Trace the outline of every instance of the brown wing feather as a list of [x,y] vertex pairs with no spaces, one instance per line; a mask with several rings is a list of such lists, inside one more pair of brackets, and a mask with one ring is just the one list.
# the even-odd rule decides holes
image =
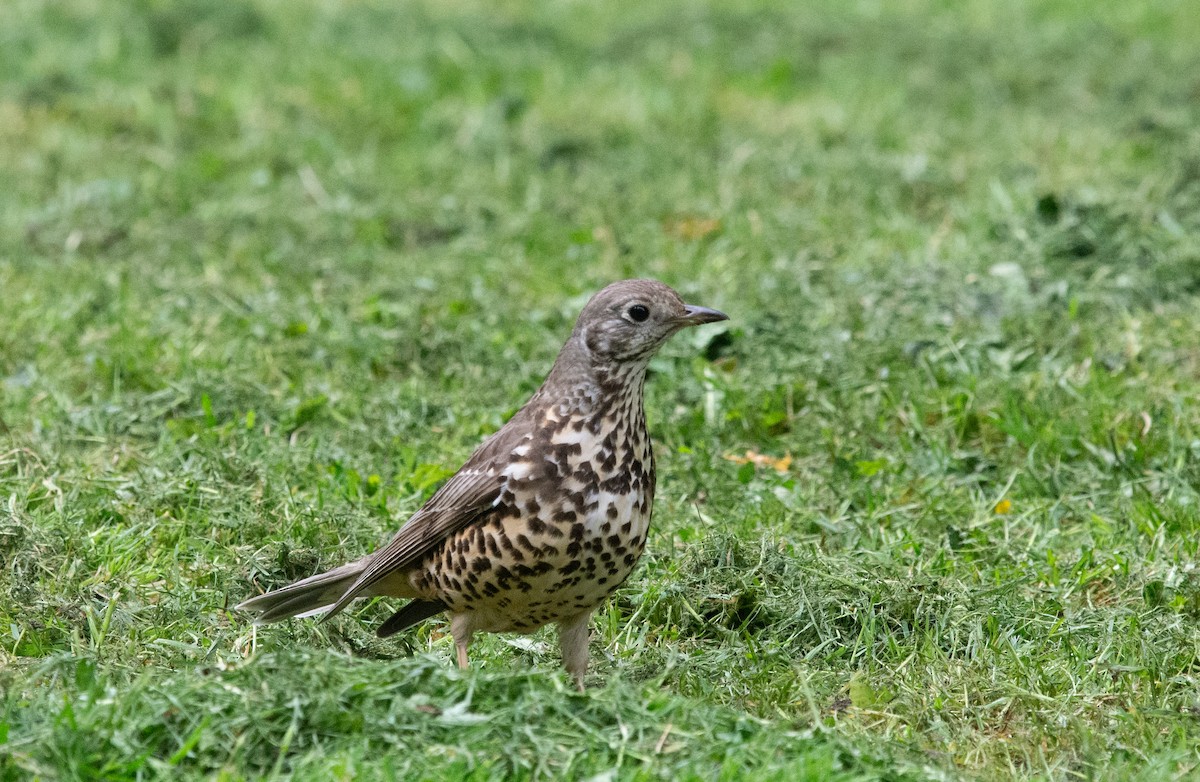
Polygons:
[[412,566],[426,553],[450,535],[480,517],[498,502],[506,479],[503,473],[504,466],[510,463],[514,448],[527,440],[529,427],[534,423],[530,407],[536,395],[500,429],[480,446],[463,465],[402,527],[388,544],[371,555],[365,569],[323,617],[322,622],[336,615],[373,584],[397,570]]
[[494,460],[473,458],[431,497],[429,501],[407,521],[388,544],[372,554],[366,568],[323,617],[323,621],[335,616],[373,584],[396,570],[408,567],[451,534],[470,523],[493,506],[501,495],[503,478]]

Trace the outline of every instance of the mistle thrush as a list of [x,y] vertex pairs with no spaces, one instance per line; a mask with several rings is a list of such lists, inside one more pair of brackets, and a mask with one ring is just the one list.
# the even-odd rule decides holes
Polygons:
[[448,612],[459,665],[467,668],[467,649],[476,631],[529,633],[550,622],[558,625],[563,664],[580,689],[587,664],[589,620],[595,608],[627,578],[645,548],[655,488],[655,464],[644,416],[643,387],[648,361],[671,336],[685,327],[728,319],[721,311],[685,304],[673,288],[652,280],[625,280],[610,285],[589,299],[541,388],[502,428],[480,445],[462,467],[402,527],[387,545],[364,558],[242,602],[237,608],[258,612],[257,623],[321,614],[331,618],[357,598],[385,596],[411,599],[377,630],[380,637],[391,635],[442,611]]

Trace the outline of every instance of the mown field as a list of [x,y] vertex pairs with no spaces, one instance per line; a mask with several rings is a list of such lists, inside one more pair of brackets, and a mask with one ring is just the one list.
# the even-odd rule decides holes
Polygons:
[[[258,0],[13,0],[0,23],[0,780],[141,779],[1189,779],[1200,775],[1200,19],[1190,2],[557,2]],[[372,631],[395,604],[367,603],[325,625],[303,620],[256,629],[230,607],[247,596],[363,554],[381,542],[537,387],[588,294],[629,275],[659,278],[732,320],[679,336],[653,364],[646,407],[660,466],[655,522],[642,565],[597,617],[587,692],[577,695],[559,668],[553,634],[481,638],[463,675],[441,620],[383,642]]]

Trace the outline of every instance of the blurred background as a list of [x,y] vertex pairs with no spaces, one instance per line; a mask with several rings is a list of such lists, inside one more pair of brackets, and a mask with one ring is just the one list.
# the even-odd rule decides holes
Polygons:
[[[1076,777],[1168,778],[1197,768],[1200,410],[1200,16],[1193,2],[1082,3],[1074,0],[779,2],[335,2],[331,0],[6,0],[0,25],[0,565],[0,777],[161,773],[344,776],[397,746],[396,774],[528,775],[761,773],[785,778]],[[661,465],[656,524],[645,563],[597,624],[594,708],[582,715],[556,681],[551,647],[483,641],[478,713],[438,718],[476,690],[453,670],[437,623],[392,646],[370,636],[380,605],[326,627],[297,621],[255,634],[226,605],[374,547],[536,389],[586,297],[615,278],[655,276],[732,320],[675,340],[654,364],[647,405]]]

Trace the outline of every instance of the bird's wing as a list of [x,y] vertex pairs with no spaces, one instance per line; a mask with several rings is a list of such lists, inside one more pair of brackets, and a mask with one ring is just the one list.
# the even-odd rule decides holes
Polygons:
[[323,619],[328,619],[338,613],[373,584],[396,570],[408,567],[429,550],[494,506],[499,499],[506,479],[495,459],[472,459],[436,492],[422,508],[410,518],[388,544],[374,553],[362,573],[334,604]]

